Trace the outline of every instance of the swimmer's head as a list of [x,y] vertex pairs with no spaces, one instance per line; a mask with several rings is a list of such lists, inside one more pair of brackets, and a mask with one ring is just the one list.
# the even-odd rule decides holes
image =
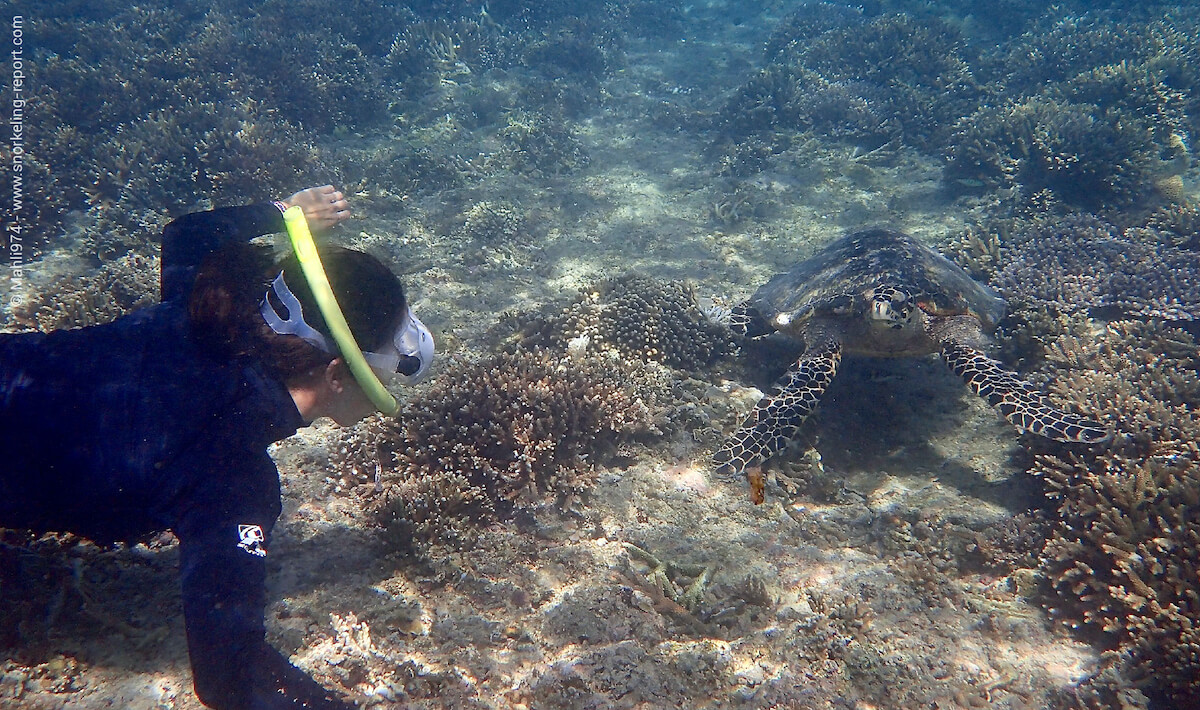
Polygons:
[[[280,274],[303,310],[304,321],[330,342],[334,342],[294,255],[273,263],[268,249],[238,244],[215,253],[206,260],[196,280],[189,303],[189,318],[194,336],[209,350],[223,357],[254,355],[280,380],[287,385],[332,361],[338,355],[292,334],[279,334],[263,319],[262,308],[264,297]],[[398,332],[409,318],[407,302],[400,280],[381,262],[369,254],[339,247],[325,247],[319,252],[329,281],[355,340],[367,351],[390,352]],[[285,305],[272,299],[281,316],[288,317]]]

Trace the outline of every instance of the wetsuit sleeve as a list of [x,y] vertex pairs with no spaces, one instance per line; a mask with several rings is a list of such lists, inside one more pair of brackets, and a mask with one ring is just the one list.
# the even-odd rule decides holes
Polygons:
[[[277,710],[306,708],[332,710],[354,707],[337,700],[329,692],[289,662],[265,641],[265,554],[269,547],[271,529],[279,511],[277,483],[273,504],[263,505],[258,513],[244,505],[245,501],[266,500],[252,488],[234,491],[220,499],[204,495],[208,499],[180,521],[175,530],[180,540],[182,593],[188,647],[196,694],[204,704],[217,710]],[[257,463],[270,467],[274,476],[274,465],[268,459]]]
[[284,232],[286,228],[279,209],[269,202],[254,205],[216,209],[211,211],[187,214],[172,221],[163,230],[161,252],[161,274],[160,289],[162,301],[187,297],[204,258],[226,244],[244,242],[261,235]]

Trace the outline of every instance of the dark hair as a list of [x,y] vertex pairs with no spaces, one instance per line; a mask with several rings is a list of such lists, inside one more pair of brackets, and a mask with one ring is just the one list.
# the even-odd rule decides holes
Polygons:
[[[332,341],[328,328],[294,254],[280,263],[273,263],[269,248],[239,243],[219,250],[206,258],[195,281],[188,303],[188,315],[193,337],[214,356],[229,359],[252,357],[262,362],[273,376],[286,383],[336,358],[294,335],[278,335],[265,323],[259,308],[272,281],[281,271],[289,288],[300,302],[305,321]],[[366,253],[329,245],[318,250],[330,284],[357,343],[366,351],[386,345],[408,307],[400,281],[384,264]],[[285,307],[272,295],[272,303],[279,315],[290,317]]]

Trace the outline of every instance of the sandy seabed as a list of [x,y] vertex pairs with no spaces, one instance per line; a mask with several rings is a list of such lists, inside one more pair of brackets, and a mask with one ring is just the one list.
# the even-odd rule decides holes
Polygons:
[[[620,466],[605,468],[579,515],[540,509],[531,523],[486,528],[470,550],[430,548],[420,558],[391,550],[327,463],[332,430],[320,425],[276,446],[286,505],[275,535],[268,621],[270,640],[321,681],[377,708],[1042,708],[1057,689],[1084,678],[1098,664],[1098,652],[1072,636],[1032,600],[1036,571],[1022,568],[1002,576],[974,570],[961,559],[985,534],[1039,503],[1040,487],[1022,478],[1016,434],[932,357],[891,362],[849,360],[802,440],[773,470],[766,504],[753,506],[744,480],[715,475],[707,462],[713,448],[749,409],[768,380],[750,383],[728,362],[703,375],[672,373],[700,422],[687,436],[634,445]],[[361,193],[354,198],[360,217],[342,240],[386,255],[403,275],[417,310],[447,352],[481,353],[497,313],[544,305],[602,277],[632,271],[693,282],[700,297],[735,303],[769,276],[851,229],[885,222],[939,245],[981,209],[967,198],[952,201],[941,192],[938,165],[905,149],[871,154],[820,143],[796,150],[796,164],[757,177],[761,211],[743,218],[713,218],[720,195],[698,138],[655,125],[664,101],[701,88],[716,53],[695,43],[649,58],[630,46],[628,66],[606,89],[614,95],[580,130],[592,162],[581,174],[537,181],[497,179],[474,186],[471,199],[496,199],[516,206],[539,221],[539,241],[463,256],[474,248],[433,227],[437,199]],[[47,596],[29,603],[29,646],[0,665],[0,708],[201,708],[192,694],[175,573],[176,548],[167,540],[118,551],[66,545],[39,563]],[[728,65],[752,51],[749,37]]]

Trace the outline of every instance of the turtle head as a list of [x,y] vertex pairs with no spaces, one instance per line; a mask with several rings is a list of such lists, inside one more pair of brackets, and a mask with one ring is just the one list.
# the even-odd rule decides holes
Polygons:
[[872,290],[868,295],[870,299],[868,317],[876,323],[894,329],[902,329],[911,322],[917,310],[917,305],[915,299],[911,298],[908,293],[901,289],[893,286],[882,286]]

